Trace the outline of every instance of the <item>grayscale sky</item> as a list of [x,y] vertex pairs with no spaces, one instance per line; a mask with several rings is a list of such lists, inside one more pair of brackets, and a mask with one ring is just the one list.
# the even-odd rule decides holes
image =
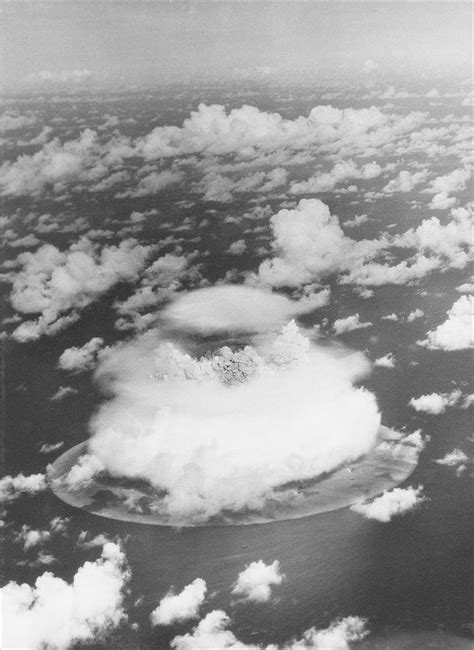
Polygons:
[[11,84],[42,71],[88,70],[99,80],[146,82],[172,78],[179,80],[206,75],[219,78],[232,75],[250,74],[255,70],[272,74],[311,74],[360,71],[367,60],[372,60],[380,71],[405,73],[407,69],[469,74],[471,43],[471,4],[467,2],[193,2],[146,2],[90,1],[24,2],[1,2],[3,32],[1,57],[3,82]]

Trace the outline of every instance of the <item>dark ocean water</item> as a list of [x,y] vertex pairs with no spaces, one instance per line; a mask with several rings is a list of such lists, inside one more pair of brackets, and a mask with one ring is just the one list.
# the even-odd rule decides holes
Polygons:
[[[372,360],[391,351],[398,361],[394,370],[376,368],[363,384],[376,394],[384,424],[412,432],[420,427],[430,440],[408,485],[422,484],[428,500],[416,511],[385,524],[367,520],[347,509],[307,518],[265,525],[218,528],[173,529],[111,521],[68,507],[49,492],[33,497],[23,497],[8,507],[2,579],[32,582],[44,569],[18,565],[25,555],[10,533],[25,524],[41,529],[55,516],[70,517],[68,535],[55,536],[47,548],[58,560],[51,570],[68,580],[85,560],[97,558],[97,550],[77,550],[76,541],[80,531],[121,537],[133,575],[127,600],[130,623],[139,623],[135,631],[128,625],[113,634],[102,648],[166,648],[171,637],[189,630],[189,625],[152,630],[147,617],[172,584],[179,590],[198,576],[206,580],[210,596],[201,612],[222,608],[233,617],[232,630],[241,641],[257,643],[285,642],[313,625],[322,628],[338,617],[354,615],[368,618],[371,635],[361,646],[368,649],[468,648],[472,619],[472,477],[469,470],[458,478],[452,470],[432,462],[457,446],[472,456],[472,412],[454,407],[441,416],[417,414],[406,405],[411,397],[433,392],[448,392],[456,386],[468,394],[472,371],[472,357],[464,351],[447,353],[423,349],[415,343],[432,327],[445,319],[447,310],[459,296],[454,287],[467,280],[461,272],[453,271],[426,280],[419,287],[379,287],[372,298],[363,301],[348,288],[334,286],[330,305],[301,320],[306,325],[359,312],[362,320],[371,320],[375,326],[340,337],[347,346],[367,352]],[[83,344],[93,336],[103,336],[108,345],[123,335],[114,331],[110,305],[123,289],[119,288],[84,312],[81,321],[56,337],[24,345],[5,341],[6,414],[6,474],[42,472],[61,450],[47,457],[38,453],[42,444],[64,441],[63,451],[87,438],[87,422],[101,400],[89,374],[68,377],[56,369],[57,359],[66,347]],[[222,223],[221,214],[242,212],[242,205],[216,206],[217,215],[207,215],[211,223],[201,233],[203,242],[183,243],[184,250],[209,249],[205,273],[211,282],[222,276],[231,264],[241,269],[256,269],[260,260],[250,255],[231,260],[221,251],[238,238],[239,227]],[[203,97],[175,97],[156,109],[157,123],[180,123],[200,98],[235,105],[246,101],[293,116],[305,112],[318,101],[310,95],[285,110],[284,92],[262,98],[257,91],[237,99],[218,90]],[[269,562],[278,559],[286,578],[269,604],[255,605],[233,602],[231,586],[247,563],[260,559]],[[100,226],[103,216],[153,207],[156,197],[120,204],[105,197],[86,200],[75,197],[69,206],[70,212],[88,214],[92,228]],[[395,222],[399,233],[415,223],[413,216],[394,198],[370,208],[378,217],[377,227]],[[140,103],[142,123],[150,120],[154,98],[116,101],[116,110],[126,117]],[[385,313],[408,313],[416,308],[422,308],[426,316],[409,324],[380,320]],[[167,218],[177,225],[188,210],[174,207],[175,197],[165,195],[159,209],[167,210]],[[327,197],[328,204],[343,219],[362,211],[339,198]],[[60,384],[74,386],[80,393],[61,402],[48,401]],[[159,224],[150,224],[144,241],[165,237],[171,229],[161,229]],[[374,223],[368,223],[357,236],[373,236]],[[421,209],[416,215],[416,224],[428,214]],[[192,209],[198,222],[202,205]],[[85,106],[67,109],[87,112]]]

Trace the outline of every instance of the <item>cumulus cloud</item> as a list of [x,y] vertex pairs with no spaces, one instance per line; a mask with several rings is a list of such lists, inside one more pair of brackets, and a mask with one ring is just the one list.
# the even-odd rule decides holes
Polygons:
[[58,359],[58,367],[62,370],[78,373],[92,369],[95,365],[98,359],[98,354],[101,350],[104,342],[102,338],[98,337],[94,337],[81,347],[72,347],[65,350]]
[[33,529],[26,525],[23,525],[19,533],[15,534],[15,541],[22,543],[24,552],[36,546],[40,545],[44,543],[50,539],[51,535],[50,531],[46,530],[37,530]]
[[0,479],[0,503],[7,503],[15,500],[22,494],[36,494],[45,490],[47,486],[46,482],[46,478],[44,474],[34,474],[27,476],[19,474],[13,477],[8,475]]
[[280,565],[278,559],[272,563],[267,565],[261,560],[250,563],[240,574],[232,590],[233,594],[240,596],[247,600],[258,602],[265,602],[270,599],[272,586],[281,584],[284,578],[280,570]]
[[0,186],[1,194],[5,196],[16,196],[27,195],[38,196],[48,190],[58,193],[63,192],[66,188],[78,183],[84,183],[97,182],[119,163],[121,162],[124,151],[121,143],[113,139],[107,144],[101,144],[95,131],[86,128],[76,140],[67,141],[62,143],[57,137],[46,143],[41,150],[34,154],[19,156],[15,162],[6,161],[0,168]]
[[348,179],[361,179],[366,180],[378,177],[382,172],[382,168],[375,162],[368,163],[359,168],[353,160],[349,160],[336,163],[332,169],[328,172],[317,174],[305,181],[293,182],[290,187],[289,193],[294,195],[301,194],[309,194],[332,191],[338,184]]
[[62,386],[61,384],[55,394],[50,397],[50,401],[61,401],[66,398],[74,395],[78,394],[78,390],[70,386]]
[[166,308],[164,315],[174,326],[205,333],[229,331],[258,332],[278,328],[294,316],[308,312],[326,304],[329,297],[328,292],[323,290],[310,296],[304,296],[299,300],[292,301],[284,296],[272,293],[255,287],[231,285],[204,288],[180,297]]
[[387,354],[383,356],[378,358],[374,361],[374,365],[378,367],[382,367],[386,368],[391,369],[395,367],[395,358],[393,354],[394,353],[387,353]]
[[467,169],[457,169],[448,174],[435,178],[426,190],[434,194],[429,207],[432,209],[447,209],[451,207],[456,203],[456,199],[449,195],[465,190],[467,181],[471,178],[471,171]]
[[0,133],[5,133],[9,131],[12,131],[29,127],[37,123],[37,115],[33,114],[29,114],[21,115],[13,111],[7,111],[0,115]]
[[338,335],[359,329],[363,329],[372,326],[372,322],[364,322],[360,320],[360,316],[357,312],[357,314],[352,315],[345,318],[337,319],[333,324],[333,329],[336,335]]
[[440,465],[455,469],[458,476],[459,476],[466,470],[466,466],[470,461],[469,457],[461,450],[456,448],[451,451],[446,453],[444,457],[433,461]]
[[351,509],[369,519],[373,519],[385,523],[390,521],[395,516],[403,515],[417,508],[426,498],[423,494],[423,489],[420,485],[418,488],[409,487],[405,488],[394,488],[393,490],[384,492],[382,495],[369,502],[362,502],[352,505]]
[[233,153],[239,153],[250,157],[286,148],[293,151],[306,150],[310,147],[323,146],[337,150],[344,145],[351,146],[354,153],[365,152],[367,148],[389,142],[391,138],[410,130],[424,119],[422,114],[413,114],[407,118],[400,118],[394,115],[385,115],[376,107],[357,109],[338,109],[327,105],[314,107],[308,117],[300,116],[294,120],[284,119],[277,113],[264,112],[255,107],[246,105],[226,113],[225,106],[201,104],[184,122],[182,127],[172,126],[158,127],[135,143],[136,152],[147,159],[155,159],[194,154],[202,154],[210,156],[221,156]]
[[40,453],[44,454],[48,454],[53,452],[63,447],[64,443],[65,442],[61,441],[57,443],[50,443],[52,444],[45,443],[40,447],[39,452]]
[[461,391],[457,390],[443,394],[435,393],[422,395],[417,398],[413,398],[409,401],[409,405],[417,411],[437,415],[444,413],[448,407],[458,404],[462,396]]
[[207,590],[206,582],[198,577],[183,589],[180,593],[176,594],[172,591],[167,594],[160,602],[158,606],[150,615],[152,625],[170,625],[174,623],[198,617],[200,607],[204,602]]
[[417,343],[430,349],[437,349],[451,351],[465,349],[471,347],[473,339],[472,329],[473,297],[464,295],[459,298],[447,312],[448,318],[435,329],[427,333],[427,338]]
[[53,245],[45,244],[34,253],[26,252],[19,255],[16,261],[21,268],[14,275],[10,301],[14,309],[24,314],[41,314],[37,320],[23,322],[11,335],[18,341],[23,342],[36,339],[43,335],[53,335],[79,319],[81,310],[96,300],[119,281],[136,281],[153,248],[142,246],[132,239],[123,240],[118,246],[105,246],[101,249],[86,238],[82,238],[65,251],[61,251]]
[[302,648],[312,648],[316,650],[348,650],[352,643],[362,640],[368,633],[366,620],[356,616],[350,616],[334,622],[326,629],[319,630],[313,627],[304,632],[301,639],[295,639],[282,645],[269,644],[265,646],[253,644],[246,644],[240,641],[229,628],[232,620],[221,610],[213,610],[204,617],[191,633],[175,637],[171,642],[171,647],[175,650],[195,650],[201,647],[203,650],[225,648],[240,650],[298,650]]
[[246,245],[245,240],[241,239],[232,243],[229,247],[227,252],[232,255],[241,255],[247,250],[247,246]]
[[353,385],[370,367],[363,355],[313,346],[292,322],[278,335],[257,336],[253,344],[232,349],[225,346],[201,358],[195,358],[151,332],[121,346],[101,361],[96,372],[97,378],[113,396],[99,410],[90,423],[89,453],[69,471],[66,481],[70,487],[88,480],[96,473],[105,470],[112,475],[145,479],[164,495],[157,503],[157,514],[173,525],[195,524],[226,512],[259,511],[271,500],[291,497],[274,489],[293,480],[315,477],[369,451],[376,441],[380,418],[374,395]]
[[426,180],[429,174],[426,170],[411,173],[405,169],[399,172],[397,177],[391,180],[384,186],[383,191],[384,193],[391,194],[399,192],[406,193],[411,191],[418,185]]
[[[316,199],[302,199],[294,209],[283,209],[269,219],[273,237],[272,245],[273,257],[263,261],[254,280],[273,287],[295,287],[321,280],[337,273],[340,283],[364,285],[408,284],[417,282],[436,269],[462,268],[468,264],[470,239],[472,228],[471,208],[456,208],[451,211],[451,220],[444,225],[435,217],[425,220],[416,228],[412,228],[401,234],[393,236],[383,233],[376,239],[355,240],[345,235],[336,216],[331,214],[327,205]],[[395,249],[414,249],[414,254],[393,264]]]
[[424,315],[424,311],[418,308],[409,313],[407,316],[407,322],[412,322],[417,319],[422,318]]
[[183,180],[184,176],[182,172],[170,170],[164,170],[160,172],[154,171],[140,179],[140,180],[135,188],[125,191],[117,193],[115,198],[135,198],[157,194],[161,191],[179,183]]
[[160,304],[172,298],[179,292],[202,282],[202,277],[200,273],[200,265],[194,263],[198,253],[180,254],[176,252],[165,254],[154,261],[144,272],[140,283],[132,295],[124,300],[115,302],[114,306],[121,318],[117,321],[116,326],[120,329],[144,329],[156,320],[152,315],[150,322],[139,317],[144,310],[155,309]]
[[3,640],[5,647],[19,647],[38,648],[43,646],[66,649],[74,644],[82,642],[100,641],[108,632],[121,624],[126,618],[123,606],[124,590],[130,575],[124,554],[118,545],[109,543],[103,546],[101,557],[94,562],[86,562],[78,569],[70,584],[47,571],[38,577],[34,586],[10,582],[1,590],[3,605]]
[[338,218],[330,213],[328,206],[318,199],[302,199],[294,209],[283,209],[269,219],[274,238],[272,245],[275,253],[272,259],[263,261],[259,268],[258,277],[262,282],[271,286],[287,286],[292,287],[316,281],[330,274],[348,270],[357,263],[374,256],[385,246],[386,242],[371,240],[356,241],[346,236],[339,224]]

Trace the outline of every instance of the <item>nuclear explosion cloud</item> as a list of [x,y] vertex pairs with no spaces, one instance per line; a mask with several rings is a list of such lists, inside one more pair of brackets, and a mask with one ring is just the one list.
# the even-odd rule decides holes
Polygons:
[[[307,480],[326,473],[369,452],[375,445],[380,424],[380,416],[374,396],[353,383],[369,371],[370,367],[363,354],[315,346],[291,320],[279,333],[267,332],[232,348],[225,345],[199,359],[187,353],[177,343],[165,340],[156,332],[150,332],[120,346],[100,360],[96,373],[97,380],[112,396],[99,410],[90,424],[91,436],[88,446],[88,479],[104,470],[112,477],[145,480],[163,496],[155,506],[170,523],[180,525],[201,523],[222,514],[262,509],[268,500],[284,498],[280,488],[288,483]],[[223,288],[206,289],[205,301],[202,292],[180,299],[171,311],[187,314],[187,305],[201,303],[204,314],[211,314],[214,296],[220,301]],[[230,315],[238,314],[240,294],[235,288],[227,295]],[[274,312],[249,320],[252,331],[257,321],[275,324]],[[74,466],[64,480],[74,489],[74,477],[85,473]],[[249,313],[244,299],[243,314]]]

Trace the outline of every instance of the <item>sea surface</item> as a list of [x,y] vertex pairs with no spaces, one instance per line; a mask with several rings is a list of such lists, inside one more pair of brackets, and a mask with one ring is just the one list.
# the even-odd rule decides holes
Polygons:
[[[366,352],[373,359],[392,351],[397,360],[395,369],[375,368],[363,384],[376,394],[384,425],[409,432],[420,428],[429,441],[407,485],[423,485],[427,499],[418,510],[386,523],[366,520],[349,508],[301,519],[261,525],[175,529],[114,521],[71,508],[48,492],[32,497],[23,497],[7,508],[2,579],[31,582],[46,568],[21,565],[26,555],[10,534],[24,524],[41,529],[55,516],[70,518],[67,536],[55,536],[47,549],[57,560],[48,569],[68,580],[86,559],[96,559],[98,550],[79,550],[75,544],[81,531],[121,538],[133,574],[126,603],[131,625],[118,629],[105,643],[86,647],[126,649],[166,648],[172,636],[189,630],[189,624],[152,629],[148,621],[150,612],[173,584],[178,591],[199,576],[207,582],[209,595],[201,613],[220,608],[232,615],[232,630],[241,641],[257,643],[283,643],[313,626],[323,628],[339,617],[352,615],[368,618],[371,635],[360,645],[363,649],[472,648],[472,539],[472,477],[470,468],[458,477],[454,471],[433,462],[457,446],[472,456],[472,415],[469,409],[451,408],[438,417],[415,412],[407,406],[413,396],[451,390],[454,385],[469,393],[473,360],[466,351],[448,352],[428,350],[415,344],[433,324],[444,320],[448,309],[459,296],[454,288],[467,279],[459,270],[425,279],[420,286],[377,288],[374,298],[362,300],[347,287],[332,286],[331,304],[300,321],[306,326],[359,311],[362,321],[372,320],[374,327],[352,332],[340,338],[344,345]],[[62,350],[101,335],[108,345],[128,334],[113,330],[112,301],[125,290],[119,286],[98,303],[86,309],[80,321],[54,338],[23,344],[5,340],[5,469],[8,474],[41,472],[63,451],[88,438],[87,421],[103,399],[89,373],[68,378],[55,367]],[[137,131],[155,115],[155,124],[180,124],[200,100],[234,106],[247,102],[292,116],[305,113],[318,102],[317,93],[308,92],[285,103],[285,90],[257,90],[235,96],[218,88],[186,95],[119,96],[114,99],[92,99],[89,104],[44,104],[44,112],[59,113],[66,121],[72,112],[91,127],[90,116],[98,106],[127,117],[140,105],[139,124],[129,128]],[[215,206],[218,216],[206,214],[210,225],[200,230],[201,242],[189,242],[194,232],[183,233],[185,249],[209,249],[205,275],[212,281],[222,276],[232,263],[220,251],[239,236],[238,225],[222,223],[222,213],[239,213],[243,206]],[[267,563],[278,559],[286,578],[269,604],[255,605],[237,602],[230,589],[245,565],[260,558]],[[124,216],[134,209],[147,209],[158,204],[155,196],[117,204],[105,197],[74,197],[67,208],[74,214],[87,214],[92,227],[99,227],[105,215]],[[398,233],[429,215],[425,209],[410,214],[393,199],[379,201],[373,211],[382,224],[396,223]],[[198,221],[203,207],[177,208],[175,195],[167,192],[158,206],[175,226],[192,211]],[[346,197],[320,196],[342,220],[361,212],[361,206],[352,206]],[[406,313],[420,307],[426,316],[409,324],[380,320],[387,312]],[[78,394],[62,401],[49,401],[60,385],[67,383],[78,389]],[[161,230],[159,222],[149,226],[143,241],[150,241],[173,232],[173,226]],[[260,261],[250,254],[231,261],[240,269],[256,269]],[[64,441],[63,448],[47,456],[38,453],[42,444]],[[358,230],[357,237],[375,236],[371,221]],[[20,199],[12,201],[11,209],[22,208]],[[77,126],[71,126],[70,137],[76,137]],[[50,239],[60,245],[61,234]]]

